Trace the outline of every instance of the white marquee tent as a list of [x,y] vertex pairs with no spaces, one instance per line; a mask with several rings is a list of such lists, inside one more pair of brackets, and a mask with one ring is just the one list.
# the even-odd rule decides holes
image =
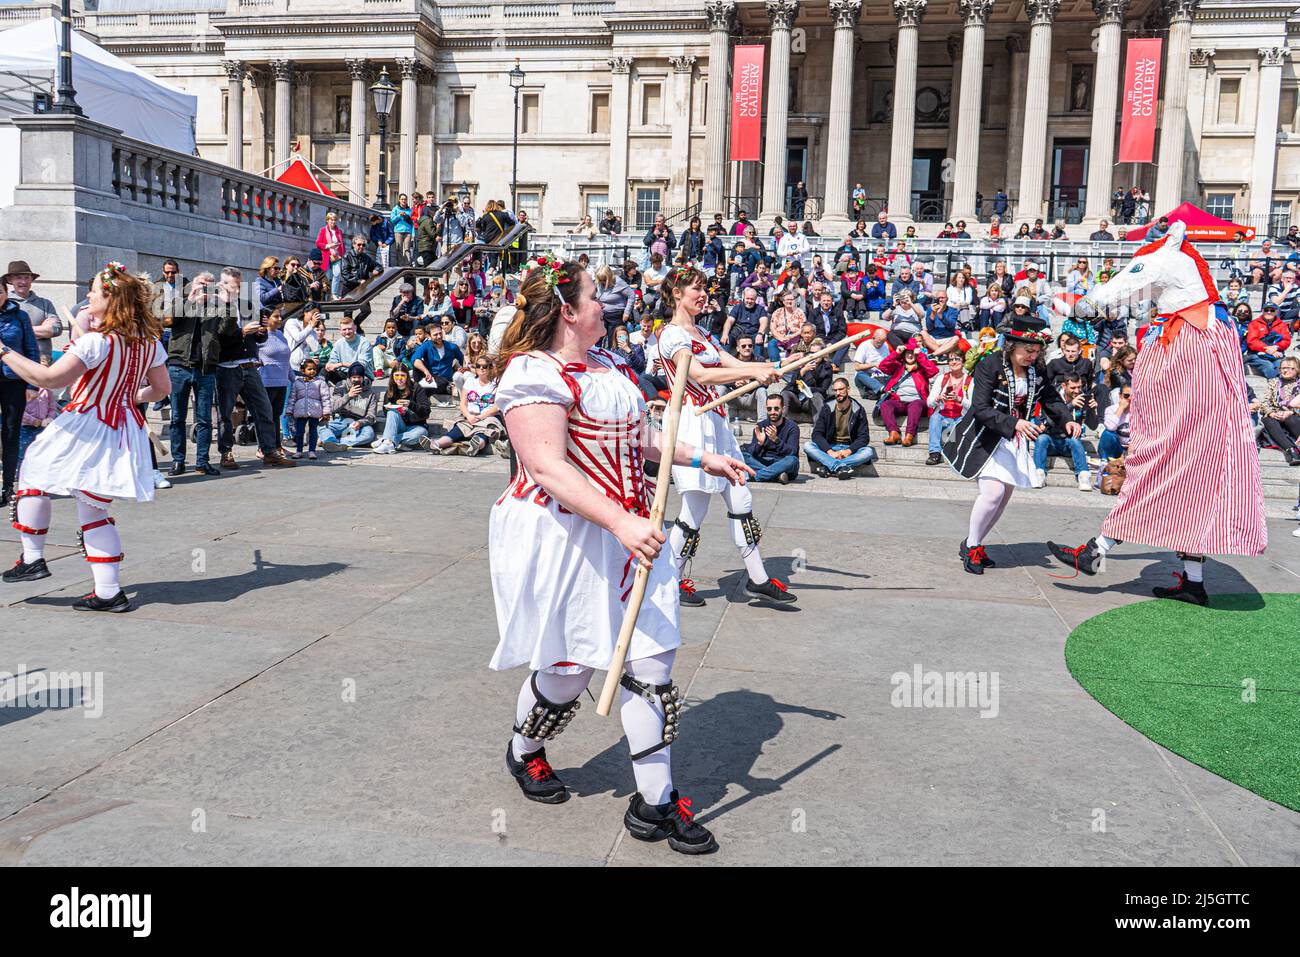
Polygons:
[[[74,30],[72,34],[73,83],[78,104],[90,118],[123,131],[126,135],[156,145],[192,155],[195,148],[194,122],[198,97],[176,89],[101,48]],[[31,112],[34,92],[56,93],[60,26],[53,17],[4,31],[0,54],[0,117]]]

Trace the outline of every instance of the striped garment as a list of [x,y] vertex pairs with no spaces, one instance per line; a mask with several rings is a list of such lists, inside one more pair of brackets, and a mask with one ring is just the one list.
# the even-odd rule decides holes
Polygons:
[[1101,527],[1106,537],[1195,554],[1263,554],[1267,541],[1260,468],[1248,406],[1237,332],[1233,324],[1212,315],[1205,332],[1184,321],[1169,345],[1153,339],[1141,352],[1134,370],[1131,409],[1131,440],[1126,461],[1127,474],[1116,504]]

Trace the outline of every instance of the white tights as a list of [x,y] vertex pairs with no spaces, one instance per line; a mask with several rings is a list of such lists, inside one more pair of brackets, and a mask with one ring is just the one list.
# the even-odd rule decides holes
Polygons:
[[[740,521],[732,519],[731,523],[733,540],[739,551],[751,580],[758,584],[768,581],[769,577],[766,572],[758,545],[747,544]],[[704,491],[693,490],[681,492],[680,520],[694,529],[700,529],[708,512],[712,494]],[[746,486],[727,485],[720,494],[729,512],[733,514],[742,514],[752,512],[752,495]],[[675,522],[669,533],[668,546],[679,565],[679,573],[684,572],[687,562],[681,555],[685,540],[685,534]]]
[[[662,741],[664,726],[663,703],[652,702],[621,687],[620,715],[631,753],[638,753]],[[653,805],[668,803],[672,788],[670,746],[632,762],[637,788],[646,802]],[[586,689],[594,671],[588,667],[575,674],[557,674],[542,670],[536,673],[537,688],[546,699],[557,704],[573,701]],[[669,683],[675,651],[667,651],[651,657],[627,661],[623,670],[632,677],[646,684],[661,685]],[[517,700],[516,725],[520,725],[537,702],[528,676],[524,681]],[[526,738],[516,733],[513,738],[513,751],[517,760],[540,749],[545,742]]]
[[978,482],[979,488],[979,496],[974,503],[970,517],[967,541],[967,546],[973,548],[983,544],[985,538],[1001,517],[1012,496],[1014,486],[989,478],[980,478]]
[[[87,557],[115,557],[122,553],[120,537],[114,524],[106,523],[82,532]],[[33,496],[19,498],[17,508],[17,520],[19,524],[36,529],[48,529],[51,517],[51,502],[48,496]],[[95,592],[98,597],[106,599],[112,598],[120,591],[119,576],[120,562],[101,562],[91,561],[90,565],[95,584]],[[80,493],[75,496],[79,524],[83,527],[108,519],[108,509],[97,503],[88,502]],[[23,561],[29,563],[42,558],[46,535],[23,532],[21,536],[23,547]]]

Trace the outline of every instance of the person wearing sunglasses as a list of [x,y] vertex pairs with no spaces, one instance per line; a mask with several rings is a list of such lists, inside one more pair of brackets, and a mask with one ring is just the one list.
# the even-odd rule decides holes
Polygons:
[[492,441],[504,438],[505,430],[495,399],[497,385],[493,361],[485,356],[474,361],[475,378],[466,382],[461,389],[460,403],[461,419],[444,435],[434,440],[422,439],[420,444],[437,455],[462,443],[466,443],[464,454],[475,456],[481,454]]

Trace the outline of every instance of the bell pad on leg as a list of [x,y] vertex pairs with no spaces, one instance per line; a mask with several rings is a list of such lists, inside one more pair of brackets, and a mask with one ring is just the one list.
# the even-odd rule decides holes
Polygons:
[[121,562],[124,558],[124,552],[114,556],[89,556],[85,543],[85,532],[107,525],[115,525],[115,521],[111,516],[103,519],[81,526],[77,534],[79,547],[86,560],[93,563],[110,563]]
[[13,493],[10,504],[10,519],[12,527],[21,533],[32,535],[44,535],[48,533],[48,528],[38,529],[29,527],[21,523],[18,518],[18,509],[22,498],[29,497],[40,497],[49,498],[45,492],[35,489],[19,489]]
[[752,511],[742,513],[734,513],[728,512],[728,517],[739,522],[747,545],[752,546],[759,544],[762,532],[762,528],[758,520],[754,518]]
[[679,517],[675,522],[676,526],[681,529],[685,537],[679,557],[685,561],[690,561],[695,557],[700,541],[700,531],[687,524]]
[[678,728],[682,706],[680,692],[677,686],[671,682],[660,685],[651,685],[633,678],[625,672],[620,679],[620,685],[634,694],[644,698],[649,702],[662,704],[664,714],[664,727],[662,739],[658,744],[630,756],[633,761],[650,755],[672,744],[679,732]]
[[533,694],[536,702],[520,725],[515,726],[513,730],[524,737],[533,740],[548,740],[560,736],[581,706],[581,702],[576,698],[566,703],[556,703],[546,699],[539,690],[535,671],[530,680]]

